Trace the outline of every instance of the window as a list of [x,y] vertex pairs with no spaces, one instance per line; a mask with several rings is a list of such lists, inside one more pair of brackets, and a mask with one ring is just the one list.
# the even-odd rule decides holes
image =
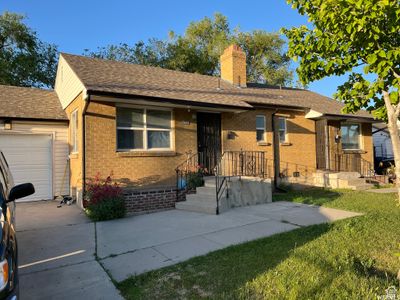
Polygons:
[[71,140],[72,150],[71,148],[72,153],[77,153],[78,151],[78,140],[77,136],[78,126],[78,110],[76,110],[72,112],[71,117]]
[[171,111],[147,109],[126,108],[120,107],[117,110],[117,150],[167,150],[171,149]]
[[280,117],[279,120],[279,140],[282,144],[283,143],[287,142],[287,125],[286,118]]
[[342,124],[341,127],[341,135],[342,149],[345,150],[356,150],[361,149],[360,144],[361,131],[360,130],[360,124]]
[[265,141],[265,129],[266,127],[265,116],[261,115],[257,115],[256,118],[256,138],[257,142],[261,141]]

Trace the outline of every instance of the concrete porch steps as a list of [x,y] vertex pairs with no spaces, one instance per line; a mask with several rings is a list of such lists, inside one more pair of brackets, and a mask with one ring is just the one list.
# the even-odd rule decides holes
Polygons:
[[203,187],[196,187],[196,194],[186,194],[186,201],[178,202],[174,205],[176,209],[181,210],[197,212],[209,214],[216,214],[217,207],[216,200],[216,192],[215,177],[204,177],[204,183],[205,183]]
[[217,211],[217,205],[215,185],[215,177],[204,177],[204,186],[196,188],[196,194],[186,194],[186,201],[178,202],[175,204],[175,208],[181,210],[191,211],[215,215]]
[[367,183],[367,178],[361,178],[359,172],[339,172],[335,173],[327,172],[318,172],[314,174],[314,182],[316,186],[328,187],[333,188],[339,188],[357,190],[366,190],[371,188],[375,185]]

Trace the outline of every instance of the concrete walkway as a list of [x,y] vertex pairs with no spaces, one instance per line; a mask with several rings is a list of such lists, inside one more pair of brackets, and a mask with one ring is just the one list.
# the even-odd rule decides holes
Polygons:
[[365,191],[368,192],[381,194],[390,193],[397,193],[398,191],[398,189],[396,188],[381,188],[379,189],[370,189]]
[[19,257],[20,291],[20,299],[123,299],[100,264],[95,259],[95,224],[90,222],[79,208],[75,206],[65,206],[61,208],[57,208],[58,201],[41,201],[39,202],[17,203],[16,215],[17,225],[16,223]]
[[232,245],[265,237],[278,233],[292,230],[304,226],[323,223],[360,215],[356,213],[333,209],[288,202],[276,202],[272,203],[233,209],[218,216],[174,210],[138,216],[117,220],[97,223],[97,252],[102,264],[116,281],[122,281],[130,276],[170,265]]

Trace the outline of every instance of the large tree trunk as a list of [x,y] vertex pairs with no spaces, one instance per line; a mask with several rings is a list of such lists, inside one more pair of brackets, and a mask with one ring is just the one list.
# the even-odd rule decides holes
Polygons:
[[394,157],[395,163],[396,184],[398,191],[398,197],[400,203],[400,140],[398,124],[397,125],[399,115],[399,111],[391,104],[388,92],[383,92],[384,99],[387,110],[388,122],[388,128],[390,135],[392,143]]

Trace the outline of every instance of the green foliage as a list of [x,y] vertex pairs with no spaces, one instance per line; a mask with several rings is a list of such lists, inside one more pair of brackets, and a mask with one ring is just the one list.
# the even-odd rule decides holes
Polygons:
[[101,47],[94,51],[85,50],[85,54],[89,56],[160,67],[176,70],[209,75],[219,75],[220,70],[219,63],[220,56],[228,45],[235,43],[241,46],[246,53],[248,81],[264,83],[275,85],[279,84],[287,85],[292,83],[293,74],[289,68],[290,60],[283,50],[285,43],[277,33],[270,33],[260,30],[249,32],[242,32],[237,28],[232,30],[227,19],[224,15],[216,13],[213,18],[206,17],[199,21],[190,23],[182,36],[171,31],[168,40],[150,39],[146,42],[140,41],[132,46],[124,44]]
[[204,185],[203,174],[202,174],[198,172],[189,172],[187,175],[187,187],[189,190],[194,189],[197,187],[200,187]]
[[87,182],[84,203],[87,215],[94,221],[104,221],[124,217],[126,213],[125,203],[122,189],[111,179],[111,175],[104,180],[100,178],[100,174],[97,174],[94,179]]
[[322,204],[335,208],[363,212],[363,216],[343,220],[332,223],[304,227],[288,232],[216,251],[204,256],[194,258],[182,263],[129,278],[118,285],[125,299],[197,299],[201,298],[212,299],[376,299],[381,295],[385,295],[385,289],[391,285],[398,285],[396,275],[400,262],[394,254],[398,248],[398,238],[400,234],[400,212],[396,207],[396,199],[394,194],[377,195],[372,193],[355,191],[341,191],[314,189],[310,191],[295,191],[287,193],[283,200],[291,200],[313,204]]
[[125,217],[126,211],[124,200],[122,197],[113,197],[111,198],[107,198],[100,202],[96,203],[89,203],[86,209],[87,214],[89,218],[93,221],[102,221],[115,219]]
[[23,23],[24,17],[15,13],[4,12],[0,17],[0,84],[20,86],[49,87],[53,87],[56,72],[57,58],[57,50],[56,46],[42,42],[37,36],[36,32],[33,31]]
[[387,119],[387,107],[382,96],[384,91],[390,93],[391,104],[394,106],[399,104],[400,60],[400,2],[384,0],[345,0],[341,1],[331,0],[289,0],[288,2],[303,15],[307,15],[313,26],[309,28],[305,26],[283,30],[289,40],[289,56],[299,60],[298,75],[304,84],[332,75],[341,75],[350,72],[348,81],[339,87],[335,97],[345,102],[344,112],[353,113],[363,108],[372,111],[375,117],[383,120]]

